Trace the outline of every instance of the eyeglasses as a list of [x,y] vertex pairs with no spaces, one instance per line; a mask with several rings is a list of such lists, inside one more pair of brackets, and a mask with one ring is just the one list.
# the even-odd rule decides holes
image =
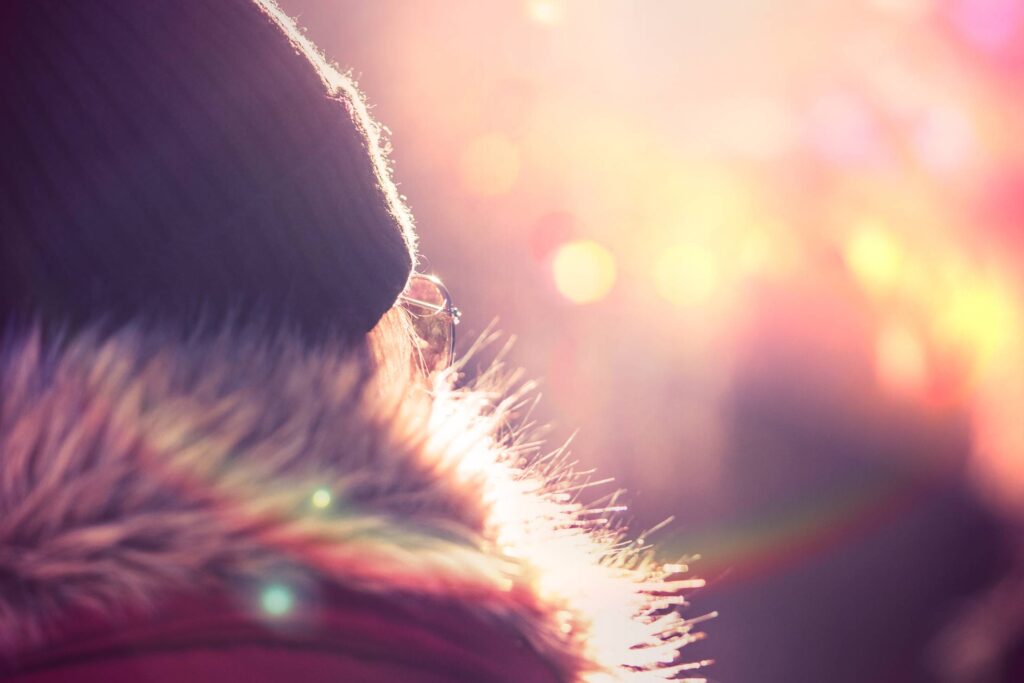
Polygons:
[[398,300],[409,313],[417,339],[417,348],[421,367],[426,375],[449,368],[454,360],[455,327],[459,322],[462,313],[453,305],[449,291],[438,278],[429,275],[413,274],[410,279],[406,289]]

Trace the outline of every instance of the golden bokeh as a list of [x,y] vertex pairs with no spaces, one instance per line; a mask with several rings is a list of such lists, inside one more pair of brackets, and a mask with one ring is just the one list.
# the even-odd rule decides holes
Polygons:
[[606,297],[615,283],[617,275],[615,259],[609,250],[597,242],[589,240],[577,240],[565,244],[558,248],[552,261],[552,272],[557,289],[565,298],[574,303],[583,304],[596,302]]

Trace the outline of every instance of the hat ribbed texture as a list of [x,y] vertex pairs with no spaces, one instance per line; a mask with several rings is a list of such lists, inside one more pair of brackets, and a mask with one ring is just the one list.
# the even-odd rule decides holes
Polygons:
[[136,318],[188,323],[259,317],[262,322],[290,325],[318,335],[331,331],[355,334],[366,332],[394,302],[413,266],[412,226],[388,179],[372,128],[352,85],[330,94],[309,56],[299,49],[281,18],[249,0],[106,0],[51,2],[13,2],[2,9],[0,136],[3,152],[0,158],[0,317],[16,313],[75,323],[97,319],[118,322]]

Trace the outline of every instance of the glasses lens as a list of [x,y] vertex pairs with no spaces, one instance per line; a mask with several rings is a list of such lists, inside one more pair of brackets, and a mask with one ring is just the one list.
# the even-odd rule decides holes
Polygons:
[[408,288],[402,298],[413,324],[419,343],[419,352],[425,371],[429,373],[447,368],[452,361],[454,323],[449,300],[441,285],[430,278],[422,276],[414,276],[410,281]]

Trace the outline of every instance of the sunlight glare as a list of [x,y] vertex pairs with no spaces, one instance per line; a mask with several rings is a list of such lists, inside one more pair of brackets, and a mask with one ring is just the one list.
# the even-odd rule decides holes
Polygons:
[[564,19],[565,8],[563,2],[556,0],[527,0],[526,7],[526,11],[529,18],[539,24],[549,27],[559,24]]
[[698,307],[708,303],[715,293],[720,283],[720,273],[714,257],[706,247],[690,244],[677,244],[667,249],[657,258],[653,273],[656,287],[660,295],[673,304],[684,307]]
[[463,183],[468,190],[474,194],[482,196],[496,196],[506,194],[516,183],[520,170],[520,159],[518,150],[508,139],[500,135],[488,134],[479,137],[472,141],[463,154],[461,167]]
[[880,385],[889,392],[900,395],[921,395],[927,386],[928,372],[925,350],[921,342],[915,334],[905,326],[897,323],[890,323],[883,327],[877,336],[875,350],[875,371]]

